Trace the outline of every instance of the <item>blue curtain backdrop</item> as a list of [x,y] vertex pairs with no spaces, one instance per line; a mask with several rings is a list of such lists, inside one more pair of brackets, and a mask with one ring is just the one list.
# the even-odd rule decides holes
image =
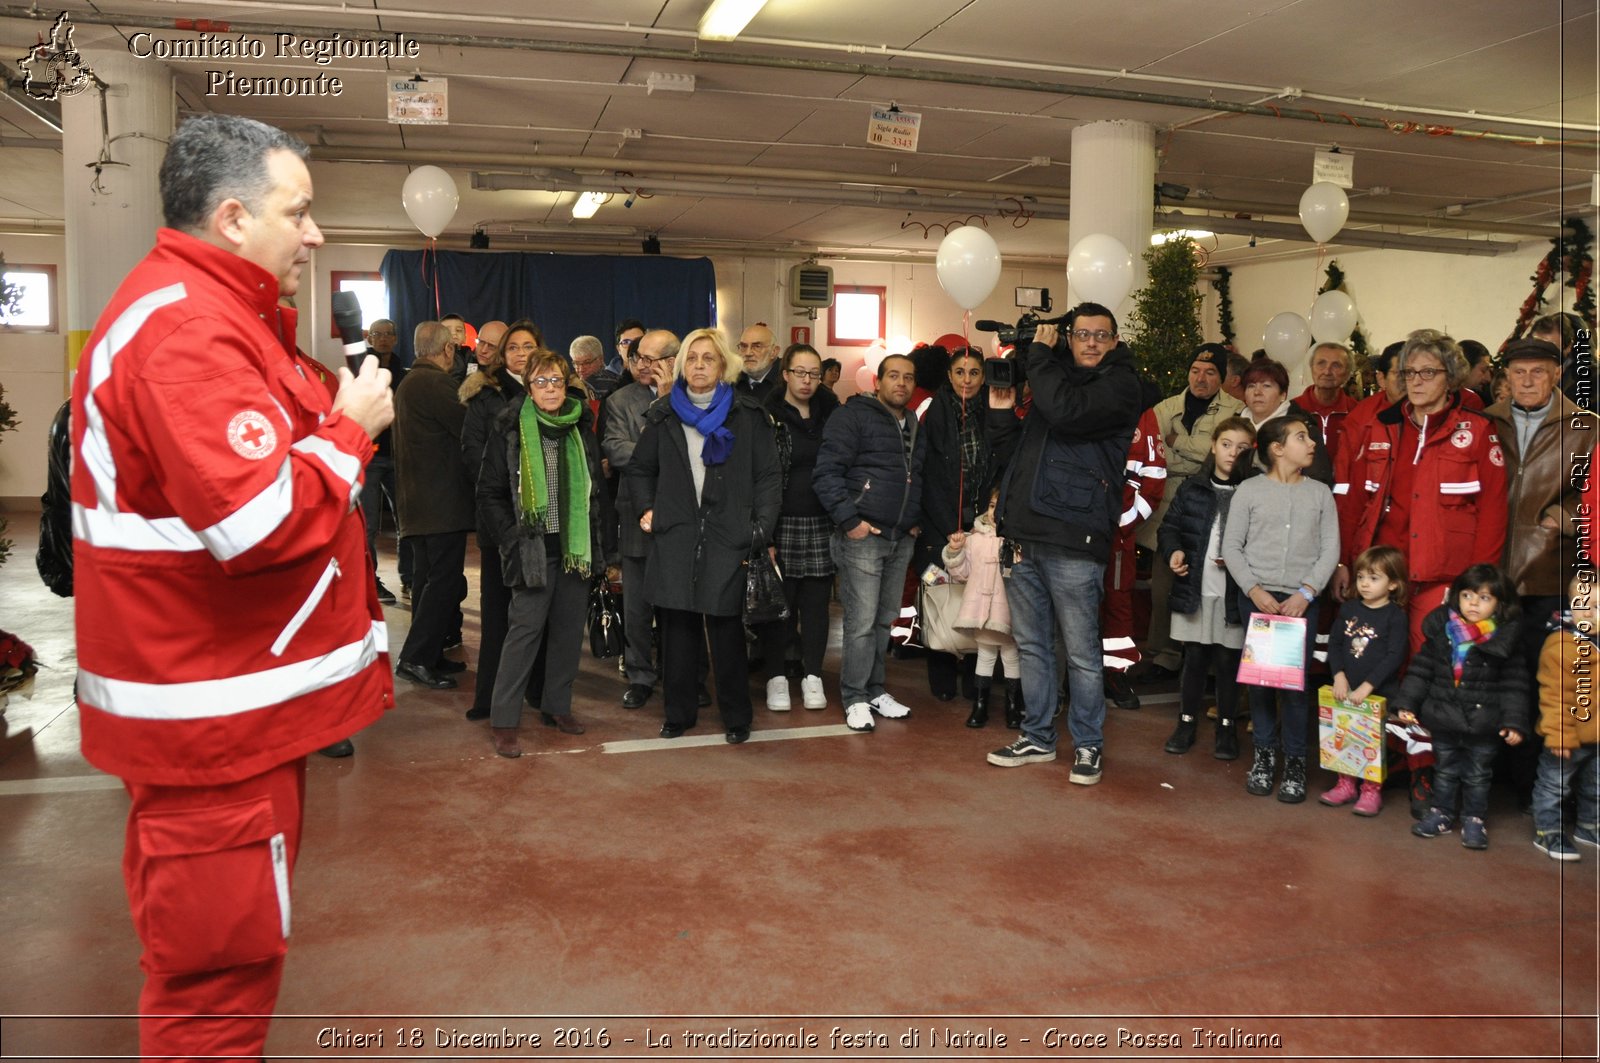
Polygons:
[[509,252],[474,253],[389,250],[380,265],[400,339],[397,352],[408,366],[412,362],[411,335],[416,324],[455,312],[475,326],[495,318],[509,323],[526,316],[542,327],[547,346],[565,355],[571,341],[579,335],[593,334],[605,341],[608,358],[612,356],[615,324],[626,318],[639,318],[652,328],[667,328],[681,336],[694,329],[711,326],[716,320],[716,278],[711,260],[649,256],[612,256]]

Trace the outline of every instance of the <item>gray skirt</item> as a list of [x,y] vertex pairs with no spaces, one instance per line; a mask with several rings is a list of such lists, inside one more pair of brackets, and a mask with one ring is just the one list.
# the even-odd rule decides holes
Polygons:
[[1173,613],[1170,622],[1171,637],[1176,641],[1197,643],[1205,645],[1220,645],[1235,649],[1242,648],[1245,628],[1241,625],[1231,625],[1226,622],[1226,599],[1222,597],[1202,597],[1199,609],[1189,614]]

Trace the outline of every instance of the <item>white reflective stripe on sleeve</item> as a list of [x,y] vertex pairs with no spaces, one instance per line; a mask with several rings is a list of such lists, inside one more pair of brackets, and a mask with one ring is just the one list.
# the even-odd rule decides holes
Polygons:
[[1134,639],[1127,637],[1108,637],[1102,639],[1102,648],[1105,653],[1112,653],[1119,650],[1133,649],[1136,645]]
[[1110,656],[1103,656],[1103,670],[1109,670],[1119,672],[1128,672],[1137,661],[1126,658]]
[[293,510],[293,487],[289,461],[285,458],[272,482],[248,502],[216,524],[197,533],[212,555],[219,561],[231,560],[257,545],[277,530]]
[[1439,487],[1440,494],[1472,494],[1481,491],[1481,483],[1477,480],[1461,482],[1440,482]]
[[1364,482],[1366,490],[1370,493],[1374,493],[1380,490],[1381,484],[1374,481],[1368,480]]
[[382,621],[374,621],[366,637],[314,658],[248,674],[218,679],[176,683],[150,683],[108,678],[85,670],[79,670],[79,690],[84,702],[110,714],[126,718],[158,720],[193,720],[230,716],[278,705],[353,677],[372,664],[387,647],[386,627]]
[[323,462],[333,474],[350,485],[350,503],[353,508],[359,498],[362,463],[360,459],[339,449],[333,442],[322,437],[310,436],[293,443],[293,449],[315,456]]
[[1163,466],[1153,465],[1145,465],[1143,471],[1143,476],[1147,479],[1163,479],[1167,478],[1168,472],[1167,468]]
[[181,519],[174,517],[151,520],[136,514],[119,513],[104,508],[84,506],[73,502],[72,509],[73,535],[91,546],[138,552],[199,552],[207,550],[205,544]]
[[1350,485],[1347,483],[1338,483],[1333,486],[1332,491],[1333,495],[1344,495],[1348,493]]
[[89,355],[90,378],[85,401],[85,431],[81,455],[94,483],[100,507],[115,513],[116,472],[102,415],[95,397],[96,391],[109,379],[115,357],[140,330],[151,315],[161,308],[186,298],[186,290],[182,282],[152,292],[131,303],[106,331]]

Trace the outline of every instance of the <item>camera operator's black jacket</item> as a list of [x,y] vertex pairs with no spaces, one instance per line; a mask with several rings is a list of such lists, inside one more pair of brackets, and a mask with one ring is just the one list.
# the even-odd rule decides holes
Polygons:
[[1025,558],[1027,543],[1054,545],[1104,563],[1120,517],[1127,454],[1141,411],[1141,389],[1131,349],[1119,343],[1093,369],[1076,366],[1071,355],[1034,342],[1023,356],[1033,404],[1021,421],[1012,410],[990,410],[988,421],[991,443],[1006,465],[997,512],[1001,537],[1022,543]]

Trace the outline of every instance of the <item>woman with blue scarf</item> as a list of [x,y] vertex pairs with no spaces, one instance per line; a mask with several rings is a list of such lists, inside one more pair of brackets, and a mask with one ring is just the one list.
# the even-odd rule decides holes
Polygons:
[[742,614],[748,558],[770,546],[781,503],[781,479],[770,419],[753,398],[734,393],[741,366],[717,329],[699,329],[686,336],[675,363],[675,382],[668,396],[651,406],[628,470],[642,510],[640,528],[651,535],[644,591],[660,612],[665,720],[660,736],[674,739],[697,724],[696,643],[708,638],[718,704],[728,743],[738,744],[748,739],[752,716]]
[[548,643],[541,709],[545,723],[571,735],[584,732],[571,713],[572,686],[578,671],[584,625],[571,619],[585,615],[590,577],[604,565],[599,534],[612,511],[605,491],[592,415],[575,372],[559,355],[542,348],[529,357],[522,379],[530,398],[511,405],[498,416],[496,430],[485,447],[477,494],[480,523],[498,546],[503,583],[512,590],[506,635],[489,706],[493,747],[499,755],[513,759],[523,753],[517,739],[523,699],[541,645]]

